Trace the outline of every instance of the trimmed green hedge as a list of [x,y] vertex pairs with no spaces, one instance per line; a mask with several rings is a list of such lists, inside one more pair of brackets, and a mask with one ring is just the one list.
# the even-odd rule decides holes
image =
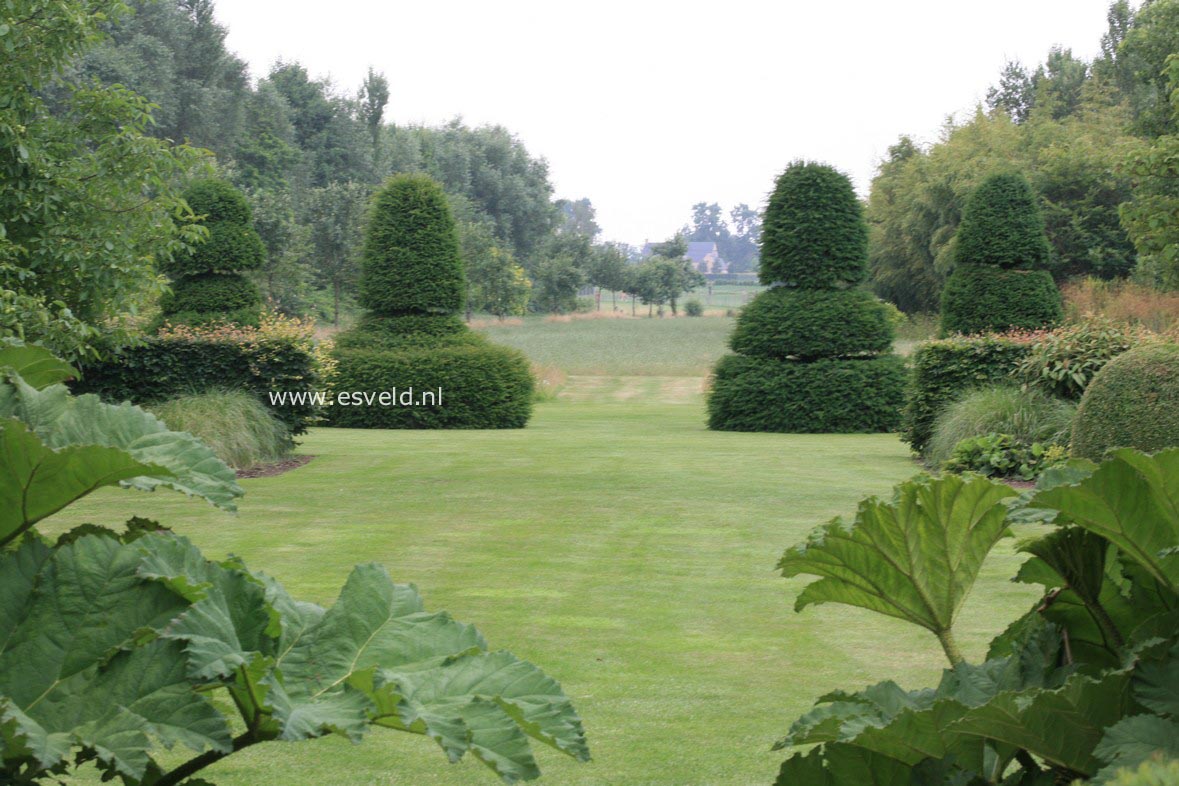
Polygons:
[[256,269],[264,263],[266,252],[263,242],[252,224],[252,214],[243,194],[227,182],[219,180],[203,180],[193,184],[184,193],[184,197],[196,215],[205,217],[200,221],[208,231],[208,238],[187,252],[181,252],[161,265],[162,270],[175,278],[212,272],[234,272]]
[[806,289],[829,289],[858,284],[866,278],[868,233],[862,214],[862,207],[848,178],[828,165],[800,161],[792,164],[779,176],[764,215],[759,273],[762,284],[781,283]]
[[359,300],[364,307],[379,315],[392,316],[416,313],[425,314],[456,314],[462,309],[465,295],[465,272],[460,253],[457,232],[445,193],[439,184],[426,175],[405,174],[393,176],[375,196],[365,237]]
[[955,269],[947,281],[942,296],[942,330],[944,334],[973,334],[1014,329],[1034,329],[1056,326],[1064,318],[1061,295],[1050,273],[1043,270],[1010,270],[984,265],[961,265]]
[[1112,359],[1096,374],[1083,395],[1073,426],[1072,449],[1074,455],[1100,461],[1109,448],[1126,447],[1151,452],[1179,445],[1179,344],[1158,344],[1132,349]]
[[75,393],[94,393],[113,404],[125,401],[148,405],[185,395],[214,390],[242,390],[252,393],[296,435],[304,433],[316,414],[313,404],[271,404],[269,392],[310,392],[319,389],[312,355],[289,341],[270,340],[254,346],[228,342],[151,337],[139,345],[121,348],[109,361],[82,365],[82,379],[70,384]]
[[1017,268],[1042,268],[1048,264],[1050,249],[1043,219],[1035,196],[1026,178],[1017,173],[1003,173],[988,177],[972,193],[965,207],[955,240],[955,260],[958,265],[984,265],[1010,269]]
[[[336,349],[337,368],[333,384],[337,404],[328,408],[330,424],[337,427],[403,429],[476,429],[523,428],[531,415],[534,383],[527,358],[516,350],[479,341],[464,345],[408,347],[397,350]],[[340,403],[342,395],[388,393],[393,396],[411,389],[415,398],[427,391],[440,391],[440,404],[432,406],[384,406],[379,403],[345,406]]]
[[155,334],[165,323],[173,325],[185,325],[197,328],[202,328],[228,324],[245,327],[257,327],[261,324],[262,310],[260,304],[227,311],[184,311],[166,314],[162,313],[150,323],[145,332]]
[[906,398],[903,437],[916,452],[924,453],[933,433],[936,419],[945,407],[968,391],[994,384],[1010,382],[1012,373],[1030,350],[1030,345],[992,336],[975,336],[945,339],[923,343],[916,348],[911,358],[913,366]]
[[805,362],[727,355],[717,365],[708,404],[709,428],[716,430],[809,433],[887,432],[895,429],[900,421],[906,373],[903,360],[893,355],[863,359],[823,359]]
[[870,293],[860,290],[802,290],[777,287],[761,293],[741,311],[729,344],[734,352],[751,357],[783,358],[792,357],[807,360],[822,357],[840,357],[887,352],[891,349],[894,335],[885,306]]
[[160,304],[164,315],[185,312],[222,312],[260,306],[262,299],[259,289],[253,282],[239,274],[206,273],[182,278],[173,283],[171,292],[162,298]]
[[443,345],[485,343],[480,336],[471,332],[459,317],[450,315],[421,315],[413,314],[394,317],[385,317],[367,314],[360,318],[353,328],[335,336],[335,346],[340,349],[397,349],[410,346]]

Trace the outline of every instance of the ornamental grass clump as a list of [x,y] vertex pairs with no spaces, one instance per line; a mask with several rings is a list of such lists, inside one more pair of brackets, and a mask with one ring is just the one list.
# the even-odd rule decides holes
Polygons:
[[375,404],[333,407],[330,416],[331,425],[362,428],[521,428],[528,422],[533,400],[533,380],[527,359],[516,350],[491,344],[460,321],[466,282],[454,221],[443,189],[428,176],[407,174],[392,177],[375,196],[366,233],[360,287],[360,301],[368,310],[353,329],[336,337],[334,389],[339,392],[374,394],[411,391],[418,404],[390,406]]
[[261,314],[261,295],[257,286],[242,273],[257,268],[265,261],[265,248],[260,236],[253,227],[251,210],[243,194],[226,181],[211,179],[196,182],[185,191],[184,198],[207,231],[206,239],[188,251],[176,255],[161,267],[171,278],[171,292],[161,299],[161,320],[171,324],[201,325],[227,323],[258,326]]
[[779,177],[765,216],[759,277],[768,287],[743,310],[729,344],[736,354],[721,358],[708,401],[709,427],[717,430],[804,433],[889,431],[898,426],[905,378],[902,360],[891,353],[894,331],[885,305],[859,288],[867,273],[867,227],[849,178],[826,165],[796,161]]
[[1062,297],[1046,267],[1050,250],[1043,219],[1030,186],[1023,176],[1015,173],[1003,173],[989,177],[972,194],[966,206],[956,238],[955,267],[944,288],[942,298],[942,333],[971,334],[1052,327],[1063,319]]

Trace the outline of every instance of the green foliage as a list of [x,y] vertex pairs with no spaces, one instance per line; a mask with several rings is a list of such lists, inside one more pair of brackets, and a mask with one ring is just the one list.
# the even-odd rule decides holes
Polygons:
[[1026,179],[1021,174],[1005,173],[988,177],[975,189],[965,207],[957,233],[955,255],[957,265],[987,265],[1007,269],[1044,268],[1048,262],[1049,246],[1042,217],[1035,197]]
[[[796,754],[783,764],[777,784],[816,783],[840,786],[864,783],[867,768],[877,783],[1040,784],[1081,781],[1111,782],[1117,769],[1159,757],[1174,757],[1179,701],[1179,641],[1174,628],[1179,593],[1179,449],[1150,456],[1125,449],[1101,466],[1074,464],[1045,473],[1037,491],[1013,501],[1013,490],[976,476],[920,478],[898,485],[892,505],[866,499],[852,525],[837,519],[788,552],[780,564],[786,576],[807,573],[821,577],[798,597],[797,608],[825,600],[853,604],[908,621],[938,634],[950,664],[936,688],[907,692],[888,681],[855,693],[837,691],[821,698],[814,709],[795,722],[779,747],[820,744],[807,754]],[[1050,530],[1019,546],[1031,555],[1016,580],[1044,586],[1045,598],[994,640],[985,663],[967,663],[946,635],[988,552],[1005,530],[1009,512],[1039,511]]]
[[562,314],[576,312],[577,291],[584,284],[585,276],[570,257],[563,255],[544,258],[535,266],[532,276],[534,287],[534,292],[531,302],[532,307],[539,312]]
[[191,312],[212,314],[250,308],[260,311],[261,294],[254,283],[240,274],[230,273],[206,273],[182,277],[173,284],[172,291],[161,299],[161,309],[165,317],[184,312]]
[[708,402],[710,428],[741,431],[826,432],[887,431],[896,427],[903,399],[904,369],[900,359],[884,354],[892,347],[893,331],[884,308],[868,293],[844,288],[862,281],[866,273],[867,228],[849,179],[829,166],[796,161],[779,178],[765,215],[760,273],[761,282],[775,284],[743,310],[730,344],[739,355],[721,358]]
[[1130,447],[1151,452],[1179,444],[1179,345],[1161,344],[1134,348],[1112,359],[1094,377],[1081,400],[1074,424],[1072,446],[1074,455],[1098,460],[1112,447]]
[[217,457],[235,469],[246,469],[262,463],[274,462],[290,454],[293,443],[289,429],[255,396],[243,391],[209,391],[204,393],[177,397],[149,407],[150,411],[171,429],[191,434],[210,448]]
[[483,343],[482,339],[470,332],[458,316],[418,315],[414,314],[392,317],[385,317],[367,314],[359,318],[354,327],[337,335],[334,340],[337,349],[398,349],[406,347],[422,347],[433,344]]
[[[128,786],[176,786],[226,756],[266,740],[299,741],[338,733],[356,742],[374,726],[430,736],[453,762],[470,752],[508,783],[540,775],[527,738],[538,740],[582,761],[589,757],[579,717],[555,681],[506,651],[490,652],[479,631],[442,613],[427,613],[414,587],[395,584],[378,565],[356,566],[331,609],[297,601],[272,577],[249,571],[241,561],[209,562],[188,540],[159,532],[155,523],[133,518],[122,535],[89,524],[65,534],[53,548],[31,535],[0,557],[0,779],[18,784],[60,779],[91,762],[106,780],[119,779]],[[54,380],[70,370],[28,347],[0,347],[0,450],[12,471],[6,475],[0,545],[8,544],[38,521],[98,487],[119,482],[146,489],[162,485],[197,494],[228,508],[240,492],[230,470],[190,435],[167,431],[157,419],[135,407],[104,405],[89,395],[74,399]],[[197,754],[166,769],[153,754],[180,746]],[[19,376],[22,369],[48,386],[39,391]],[[213,702],[215,690],[232,701]]]
[[234,510],[233,499],[241,494],[232,471],[191,435],[171,431],[155,417],[129,405],[111,406],[92,396],[71,397],[61,380],[74,370],[57,362],[46,349],[8,343],[0,346],[0,450],[7,470],[0,488],[0,547],[10,543],[42,519],[100,487],[117,484],[148,491],[163,487],[202,497],[225,509]]
[[[336,353],[338,366],[333,385],[336,403],[326,413],[332,426],[355,428],[523,428],[532,411],[533,379],[527,359],[518,351],[489,344],[473,334],[467,334],[458,341],[436,341],[387,349],[339,349]],[[392,403],[366,402],[364,397],[384,393],[390,394]],[[401,404],[400,394],[408,394],[413,404]],[[345,394],[352,399],[348,406],[340,402]]]
[[[1133,199],[1121,205],[1121,221],[1140,255],[1139,272],[1153,284],[1169,289],[1179,289],[1179,191],[1174,184],[1179,172],[1179,106],[1179,52],[1168,56],[1166,63],[1167,89],[1172,100],[1172,133],[1157,138],[1149,148],[1134,151],[1126,158],[1125,167],[1136,179]],[[1174,6],[1173,2],[1159,5]],[[1174,17],[1174,8],[1168,12]]]
[[1059,445],[1045,445],[1039,442],[1025,443],[1010,434],[990,433],[966,438],[957,443],[948,459],[942,463],[942,470],[953,473],[974,472],[988,477],[1015,478],[1027,481],[1034,480],[1047,469],[1063,462],[1068,456],[1067,448]]
[[979,265],[964,265],[956,268],[947,281],[942,294],[942,331],[946,334],[973,334],[1014,329],[1037,329],[1055,326],[1063,320],[1063,307],[1060,293],[1050,273],[1043,270],[1007,270],[996,267]]
[[927,451],[937,417],[945,407],[970,390],[1006,381],[1031,347],[1011,339],[992,336],[977,336],[967,338],[959,337],[928,342],[918,346],[911,357],[913,369],[905,404],[903,437],[915,451],[923,454]]
[[689,317],[700,317],[704,315],[704,305],[697,299],[693,298],[685,302],[684,307],[685,315]]
[[1143,761],[1136,769],[1127,769],[1119,770],[1109,782],[1111,786],[1176,786],[1179,782],[1179,760],[1160,760]]
[[456,314],[462,309],[465,291],[465,276],[454,222],[444,193],[439,185],[429,177],[421,175],[399,175],[390,179],[374,198],[364,244],[360,301],[363,306],[381,316],[395,316],[412,313]]
[[952,664],[963,660],[951,633],[954,620],[976,580],[985,556],[1007,532],[1005,499],[1015,494],[1010,488],[979,477],[959,477],[951,475],[936,479],[923,478],[900,485],[892,502],[865,499],[851,524],[838,518],[814,531],[805,543],[788,550],[778,564],[785,578],[803,574],[821,577],[804,589],[795,602],[796,612],[812,604],[835,602],[858,606],[908,621],[932,632],[941,643]]
[[1056,396],[1072,400],[1079,400],[1096,373],[1114,357],[1134,347],[1143,341],[1142,332],[1128,325],[1098,318],[1063,326],[1037,339],[1029,352],[1018,364],[1015,374],[1027,384],[1036,386]]
[[226,181],[213,179],[195,182],[184,191],[184,198],[202,226],[207,230],[206,237],[189,251],[177,254],[162,267],[164,271],[177,278],[215,272],[232,273],[257,269],[264,263],[266,251],[264,244],[252,224],[252,212],[243,194]]
[[1076,406],[1035,389],[1023,390],[1009,384],[997,384],[966,391],[942,409],[936,417],[930,440],[922,456],[932,466],[939,466],[951,458],[963,440],[997,433],[1007,435],[1022,446],[1040,442],[1045,446],[1066,446],[1069,441]]
[[677,314],[677,302],[682,295],[705,284],[703,276],[697,272],[690,262],[681,255],[672,257],[655,254],[631,269],[631,282],[627,287],[644,304],[658,306],[662,315],[662,305],[670,304],[673,315]]
[[5,66],[0,72],[0,234],[0,335],[48,342],[75,358],[94,356],[97,337],[107,318],[135,308],[147,290],[159,289],[150,276],[153,266],[200,237],[176,185],[206,166],[204,152],[149,137],[152,120],[150,103],[124,88],[71,81],[65,77],[68,66],[97,36],[98,30],[127,10],[122,2],[15,0],[0,11]]
[[888,352],[892,345],[893,333],[885,306],[870,293],[860,290],[825,291],[775,287],[761,293],[741,311],[729,345],[735,352],[751,357],[812,359],[822,357],[836,358]]
[[829,166],[801,161],[791,164],[778,179],[764,216],[759,277],[763,284],[783,283],[790,286],[812,289],[829,289],[860,283],[866,275],[867,247],[867,231],[860,204],[848,178]]
[[108,401],[129,401],[146,405],[156,404],[179,396],[228,389],[246,391],[255,396],[295,435],[305,433],[316,412],[312,403],[279,403],[270,399],[271,392],[309,393],[317,389],[318,382],[312,354],[297,342],[279,338],[237,340],[233,335],[218,337],[181,335],[148,337],[139,344],[119,349],[109,360],[82,365],[83,378],[72,386],[75,391],[94,393]]
[[806,362],[728,355],[718,363],[708,401],[709,429],[730,431],[762,431],[792,433],[838,433],[890,431],[898,427],[906,375],[902,359],[891,355],[861,359],[822,359]]

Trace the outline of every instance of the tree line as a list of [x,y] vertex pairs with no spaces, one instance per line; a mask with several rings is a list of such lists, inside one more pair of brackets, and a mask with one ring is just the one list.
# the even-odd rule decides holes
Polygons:
[[873,181],[866,209],[871,226],[871,283],[877,294],[909,312],[937,311],[943,285],[951,271],[957,229],[967,197],[986,175],[1003,169],[1025,172],[1038,194],[1051,245],[1048,267],[1058,280],[1081,276],[1111,278],[1131,276],[1160,288],[1179,288],[1179,245],[1175,218],[1179,213],[1179,185],[1173,161],[1179,123],[1179,0],[1146,0],[1136,10],[1125,0],[1110,5],[1099,55],[1089,62],[1062,48],[1053,48],[1035,69],[1009,61],[982,104],[968,118],[947,121],[936,143],[925,147],[906,135],[891,146]]

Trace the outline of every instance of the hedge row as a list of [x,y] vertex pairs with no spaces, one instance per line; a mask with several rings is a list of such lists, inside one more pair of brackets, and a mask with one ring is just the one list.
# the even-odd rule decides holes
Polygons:
[[942,333],[972,334],[1013,329],[1035,329],[1055,326],[1064,318],[1061,296],[1050,273],[1043,270],[1007,270],[993,266],[969,264],[957,267],[947,281],[942,294]]
[[243,390],[252,393],[278,417],[296,435],[305,433],[316,412],[311,402],[278,404],[271,402],[270,392],[310,392],[317,389],[318,380],[311,354],[290,341],[271,339],[253,344],[174,338],[150,337],[139,345],[122,348],[111,360],[81,366],[82,378],[71,385],[76,393],[94,393],[111,402],[129,401],[148,405],[180,396],[214,390]]
[[726,355],[716,367],[712,390],[708,400],[709,428],[716,430],[803,433],[887,432],[897,429],[901,414],[898,403],[903,397],[906,373],[902,359],[892,355],[861,359],[822,359],[806,362]]
[[893,333],[885,307],[870,293],[860,290],[803,290],[778,287],[761,293],[743,309],[729,344],[734,352],[751,357],[814,359],[821,357],[840,357],[888,352],[892,347]]
[[[527,358],[516,350],[479,341],[475,343],[370,350],[354,349],[336,351],[337,367],[333,386],[337,401],[329,410],[330,425],[337,427],[403,429],[449,428],[482,429],[524,427],[532,413],[533,379]],[[340,402],[342,394],[378,395],[384,391],[395,398],[409,390],[417,401],[424,392],[436,392],[441,400],[431,405],[413,406],[385,406],[378,403],[343,406]]]
[[369,313],[361,317],[353,328],[337,335],[335,339],[335,346],[340,349],[397,349],[415,346],[464,343],[484,343],[480,337],[469,330],[459,317],[452,315],[430,315],[412,314],[390,317],[381,316]]
[[996,336],[955,337],[918,345],[911,358],[913,366],[906,398],[903,437],[916,452],[923,453],[932,435],[936,418],[946,406],[969,390],[1008,380],[1019,363],[1031,349],[1031,345]]

